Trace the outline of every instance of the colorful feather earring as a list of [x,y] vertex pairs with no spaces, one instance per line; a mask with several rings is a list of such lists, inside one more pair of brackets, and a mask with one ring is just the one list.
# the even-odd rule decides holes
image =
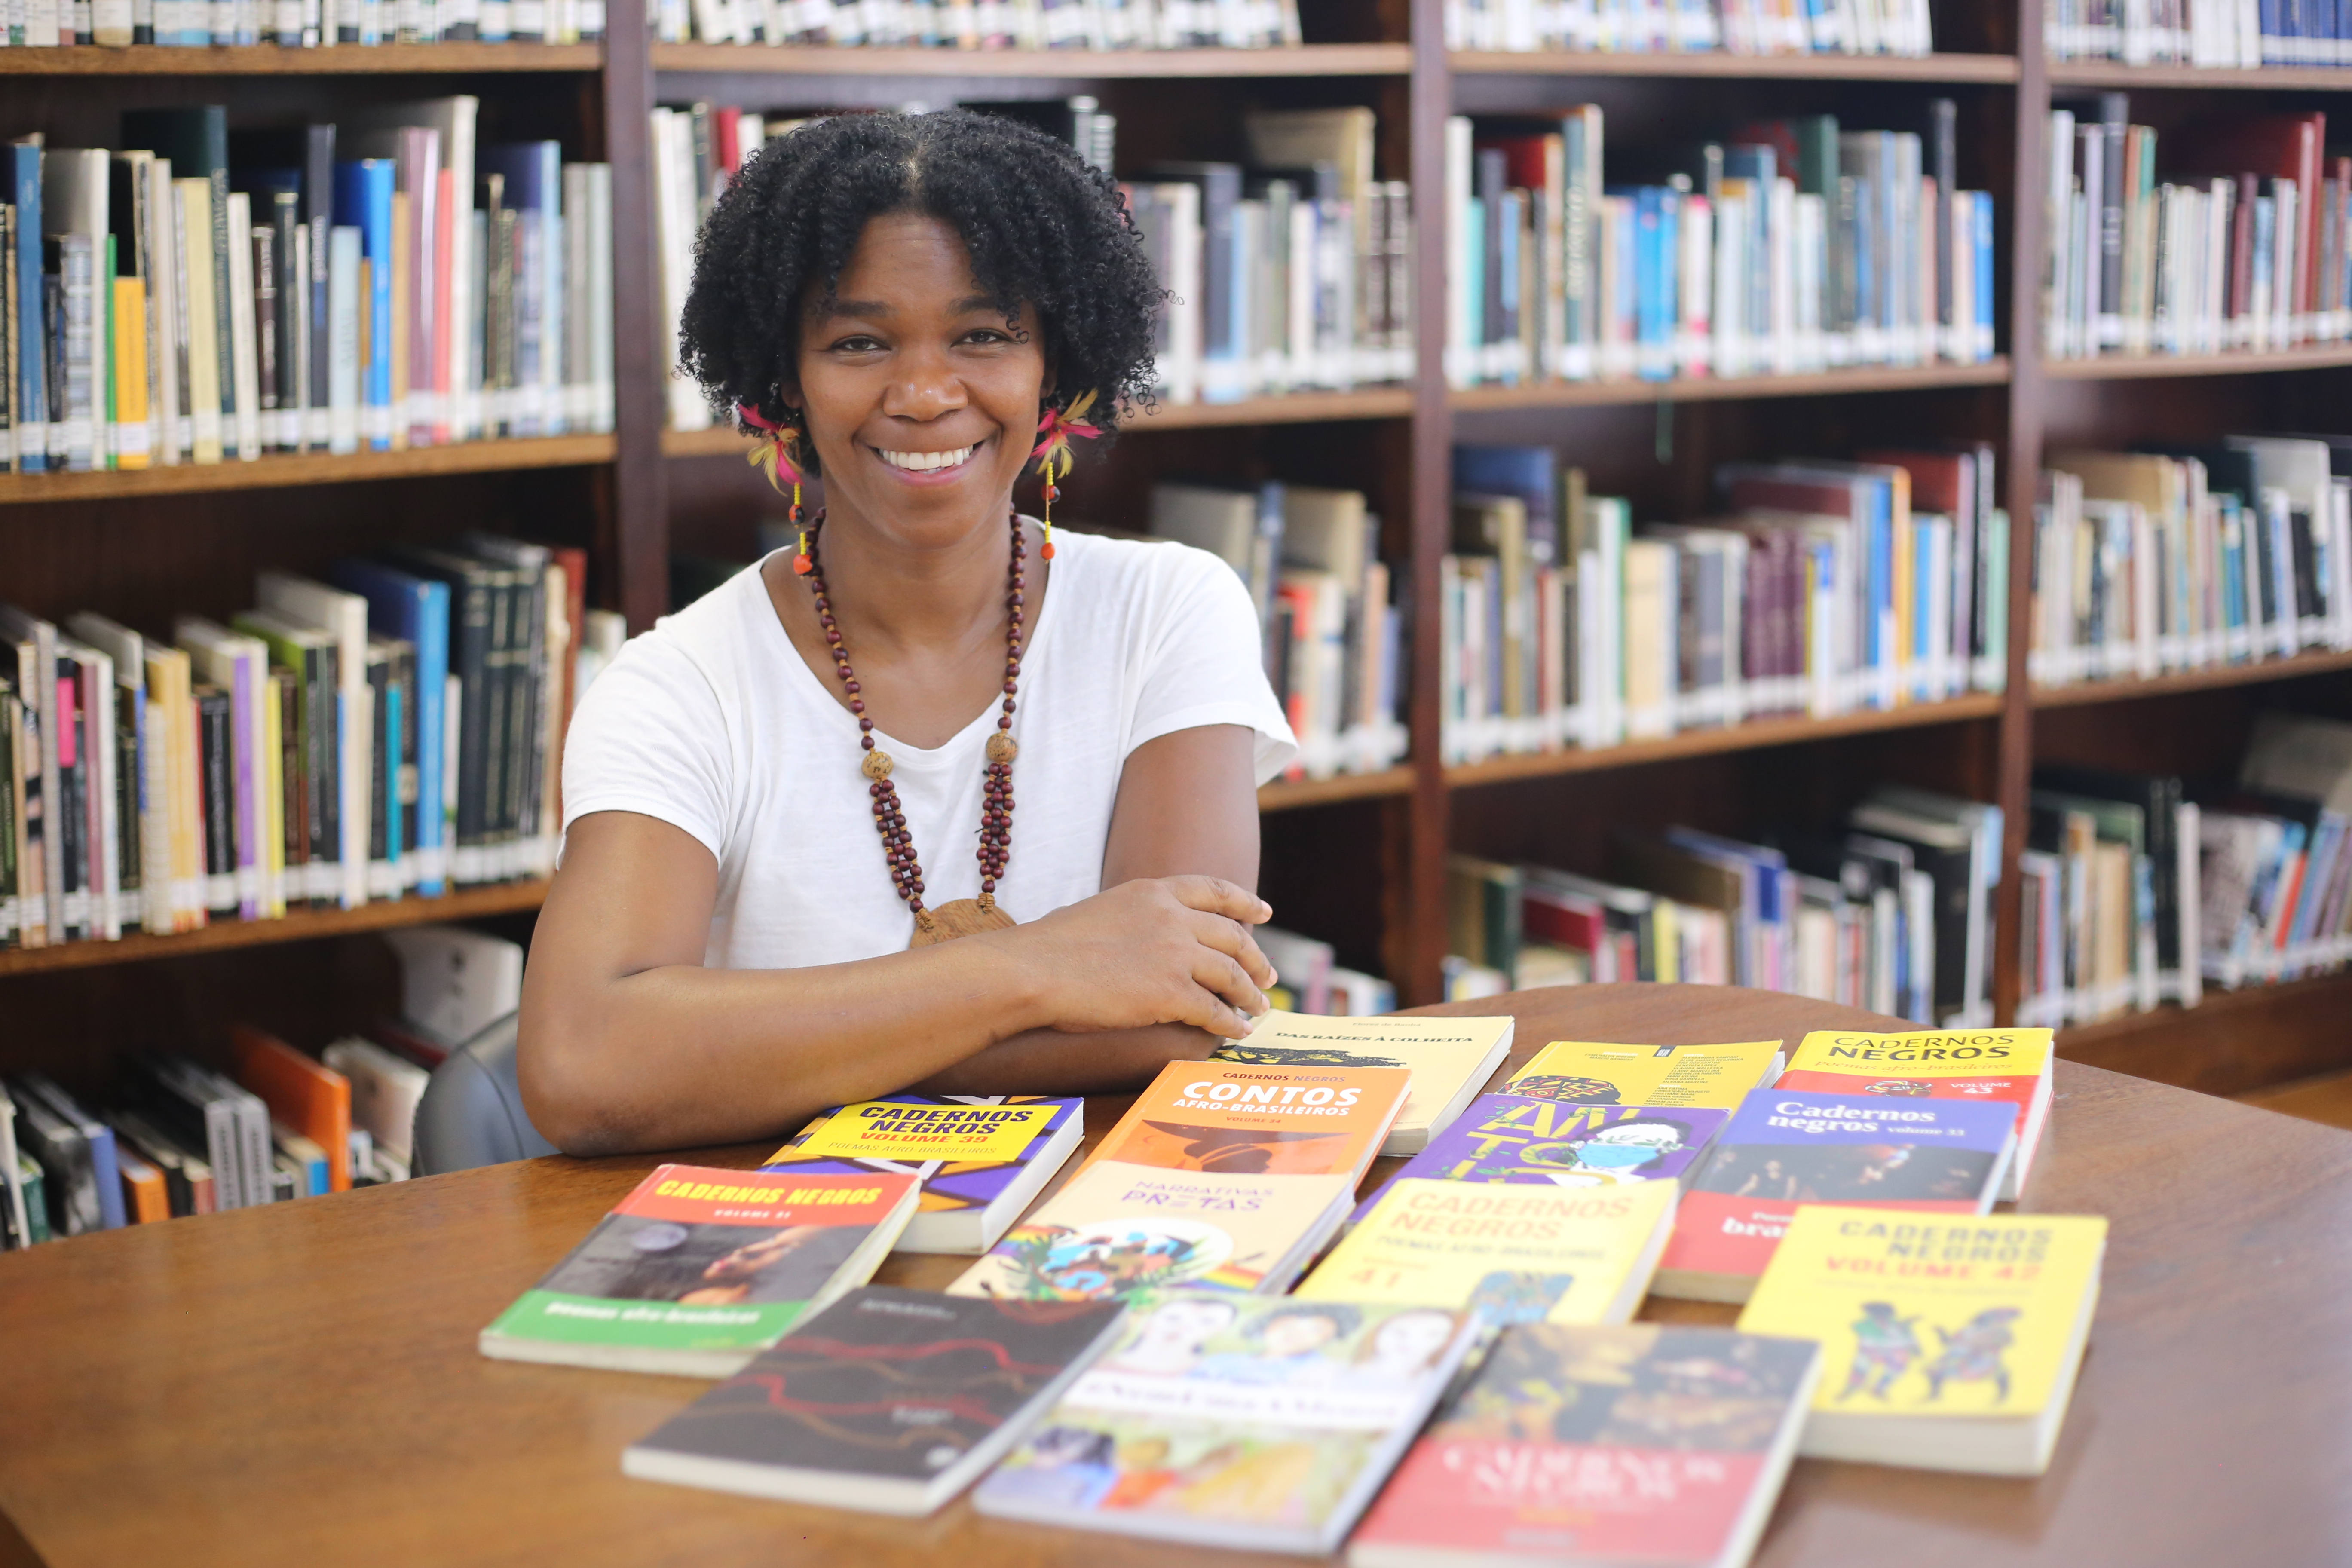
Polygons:
[[1043,479],[1045,540],[1040,553],[1046,561],[1054,558],[1052,507],[1059,493],[1057,479],[1066,478],[1074,462],[1068,437],[1075,436],[1092,440],[1101,435],[1097,426],[1083,422],[1083,416],[1096,400],[1097,393],[1091,389],[1072,402],[1066,410],[1047,409],[1038,424],[1039,441],[1031,457],[1039,460],[1038,471]]
[[762,433],[763,437],[746,457],[751,466],[763,469],[779,494],[784,493],[782,480],[788,476],[791,485],[791,507],[787,521],[798,533],[798,550],[792,565],[796,574],[806,575],[813,570],[803,509],[801,489],[803,477],[794,458],[800,438],[798,430],[766,420],[751,404],[738,404],[737,412],[746,425]]

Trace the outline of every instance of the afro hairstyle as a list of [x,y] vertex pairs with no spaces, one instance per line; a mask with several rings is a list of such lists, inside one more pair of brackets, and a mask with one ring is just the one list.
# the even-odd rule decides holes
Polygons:
[[[801,415],[782,404],[779,385],[795,371],[803,304],[812,288],[830,298],[869,220],[909,211],[940,219],[960,235],[980,289],[1012,318],[1024,303],[1035,310],[1059,408],[1091,388],[1099,397],[1086,417],[1109,435],[1123,402],[1150,405],[1156,313],[1166,298],[1114,181],[1044,132],[1005,119],[954,109],[928,113],[850,113],[816,121],[767,142],[726,187],[697,241],[693,276],[680,326],[680,363],[722,412],[747,405],[773,425],[805,428]],[[803,443],[803,466],[814,472],[815,452]]]

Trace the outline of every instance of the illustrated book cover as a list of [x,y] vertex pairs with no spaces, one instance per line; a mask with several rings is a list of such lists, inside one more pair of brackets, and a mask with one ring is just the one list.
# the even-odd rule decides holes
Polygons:
[[1436,1131],[1450,1125],[1471,1098],[1484,1086],[1510,1049],[1517,1022],[1513,1017],[1315,1016],[1275,1010],[1262,1017],[1246,1038],[1223,1046],[1212,1059],[1275,1068],[1403,1068],[1412,1074],[1409,1093],[1380,1152],[1388,1155],[1408,1155],[1423,1149]]
[[562,1261],[479,1335],[479,1350],[490,1357],[706,1376],[728,1376],[810,1311],[867,1279],[913,1214],[919,1184],[913,1176],[779,1174],[667,1164],[656,1167]]
[[1089,1157],[1090,1163],[1108,1161],[1215,1173],[1346,1175],[1352,1184],[1379,1152],[1409,1090],[1411,1073],[1401,1068],[1266,1068],[1213,1060],[1171,1062],[1139,1095]]
[[2004,1101],[2016,1107],[2019,1146],[2000,1197],[2011,1201],[2021,1194],[2047,1124],[2053,1091],[2053,1034],[2050,1029],[2013,1028],[1872,1035],[1848,1031],[1815,1031],[1804,1036],[1777,1087],[1891,1097]]
[[1737,1108],[1749,1089],[1773,1083],[1784,1063],[1780,1041],[1675,1046],[1557,1041],[1548,1045],[1502,1087],[1505,1093],[1584,1104],[1710,1108],[1727,1111]]

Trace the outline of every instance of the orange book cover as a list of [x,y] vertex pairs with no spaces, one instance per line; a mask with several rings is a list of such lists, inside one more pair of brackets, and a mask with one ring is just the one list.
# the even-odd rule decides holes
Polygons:
[[153,1164],[118,1145],[119,1172],[123,1189],[124,1207],[131,1224],[158,1223],[171,1217],[168,1194],[163,1172]]
[[1274,1068],[1213,1060],[1170,1062],[1104,1139],[1090,1161],[1109,1160],[1168,1169],[1247,1174],[1349,1174],[1359,1178],[1380,1148],[1406,1098],[1412,1073],[1402,1068]]
[[231,1032],[238,1081],[266,1102],[273,1118],[320,1145],[327,1154],[331,1193],[350,1189],[351,1093],[349,1081],[340,1073],[265,1033],[247,1026],[236,1026]]

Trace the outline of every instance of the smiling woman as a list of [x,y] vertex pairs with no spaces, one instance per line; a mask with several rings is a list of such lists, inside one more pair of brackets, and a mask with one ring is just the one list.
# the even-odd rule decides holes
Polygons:
[[1255,790],[1296,749],[1260,668],[1255,612],[1233,572],[1186,546],[1064,536],[1017,513],[1011,494],[1024,466],[1093,429],[1108,436],[1123,400],[1148,396],[1157,287],[1114,184],[1057,142],[1013,123],[956,111],[822,120],[769,144],[723,195],[700,241],[682,333],[683,361],[714,399],[772,438],[780,488],[822,476],[824,509],[803,519],[802,538],[630,644],[583,700],[566,745],[562,860],[532,941],[519,1057],[528,1110],[546,1136],[574,1153],[676,1147],[775,1134],[824,1106],[915,1086],[944,1093],[1077,1093],[1126,1085],[1244,1032],[1274,975],[1248,932],[1272,912],[1258,900]]

